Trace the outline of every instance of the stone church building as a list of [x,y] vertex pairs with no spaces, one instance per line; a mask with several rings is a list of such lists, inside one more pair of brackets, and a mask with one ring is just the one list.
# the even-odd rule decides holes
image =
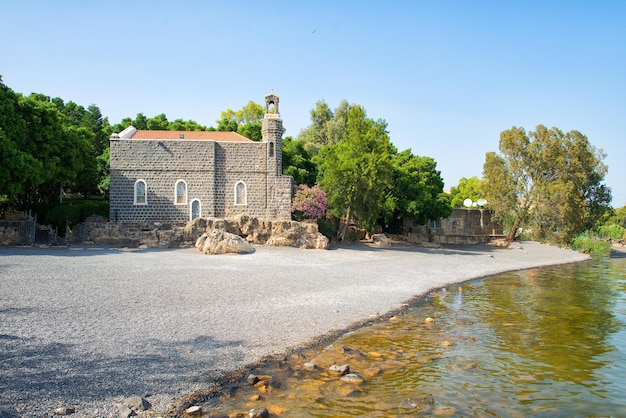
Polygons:
[[262,123],[262,142],[252,141],[234,132],[138,130],[131,126],[110,138],[110,220],[116,222],[182,222],[201,217],[216,217],[225,218],[240,214],[266,219],[291,219],[292,177],[282,175],[282,141],[283,127],[278,108],[279,97],[272,93],[265,96],[265,113]]

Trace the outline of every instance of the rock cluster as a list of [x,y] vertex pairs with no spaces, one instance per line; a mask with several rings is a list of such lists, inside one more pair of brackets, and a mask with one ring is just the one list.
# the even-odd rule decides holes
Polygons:
[[240,215],[229,219],[215,218],[198,218],[188,223],[185,228],[185,235],[189,236],[193,235],[200,236],[204,233],[210,233],[216,230],[239,236],[251,244],[275,246],[289,246],[307,249],[326,249],[329,243],[328,238],[321,234],[316,223],[279,220],[264,220],[244,215]]
[[248,243],[254,245],[287,246],[316,249],[327,249],[329,240],[319,232],[317,224],[312,222],[302,222],[282,220],[266,220],[244,215],[240,215],[230,218],[198,218],[187,223],[113,222],[85,222],[80,228],[82,238],[78,241],[86,244],[107,245],[126,247],[165,248],[174,248],[192,246],[203,233],[210,233],[217,230],[233,234],[242,238]]

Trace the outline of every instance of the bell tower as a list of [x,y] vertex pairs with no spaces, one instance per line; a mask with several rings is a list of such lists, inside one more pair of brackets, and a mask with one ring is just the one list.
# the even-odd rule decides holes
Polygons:
[[262,120],[262,141],[267,144],[266,148],[267,156],[268,171],[280,176],[282,173],[282,143],[283,127],[279,112],[279,97],[273,91],[265,96],[265,114]]

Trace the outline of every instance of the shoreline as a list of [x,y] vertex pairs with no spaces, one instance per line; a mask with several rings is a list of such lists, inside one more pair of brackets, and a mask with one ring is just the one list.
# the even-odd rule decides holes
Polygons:
[[[435,289],[508,271],[588,260],[589,255],[532,242],[521,242],[508,249],[485,246],[449,246],[441,247],[399,246],[382,248],[365,245],[335,246],[327,250],[303,250],[287,247],[256,247],[255,254],[208,256],[191,249],[126,251],[99,247],[27,248],[0,248],[3,293],[0,300],[0,350],[5,367],[0,374],[0,410],[0,416],[42,415],[59,406],[76,406],[76,416],[119,416],[116,404],[133,395],[146,396],[156,410],[185,397],[216,392],[223,383],[251,367],[305,347],[310,347],[404,309]],[[25,369],[23,357],[32,363]]]

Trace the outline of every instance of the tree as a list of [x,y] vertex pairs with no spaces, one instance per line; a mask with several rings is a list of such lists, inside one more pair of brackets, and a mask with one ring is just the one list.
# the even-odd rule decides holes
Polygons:
[[315,108],[310,111],[312,124],[299,133],[298,140],[301,142],[308,153],[313,156],[317,155],[321,147],[338,143],[344,138],[347,124],[347,116],[350,105],[344,99],[333,113],[329,107],[324,101],[318,101]]
[[221,113],[220,119],[216,120],[218,124],[217,131],[229,131],[236,132],[254,141],[262,141],[261,127],[261,122],[264,116],[264,107],[250,100],[247,105],[243,106],[240,110],[236,111],[229,108]]
[[311,187],[314,185],[317,177],[317,168],[313,161],[301,142],[288,136],[283,140],[282,157],[283,174],[292,176],[294,180],[294,184],[305,184]]
[[60,98],[51,99],[43,94],[32,94],[28,97],[15,93],[4,84],[0,84],[0,156],[2,160],[0,167],[0,194],[6,205],[19,210],[33,209],[38,205],[56,200],[61,190],[77,193],[88,193],[94,191],[99,181],[94,144],[95,135],[89,123],[89,112],[82,107],[71,102],[66,105]]
[[165,114],[163,113],[148,119],[147,122],[147,126],[148,130],[169,130],[169,122]]
[[590,145],[586,136],[577,131],[571,131],[565,134],[557,128],[548,129],[540,124],[534,132],[526,133],[524,129],[515,127],[501,133],[499,149],[500,153],[488,152],[483,169],[485,197],[499,219],[512,225],[506,240],[513,240],[520,226],[528,227],[534,238],[563,244],[568,242],[577,234],[592,226],[608,208],[611,198],[609,188],[602,184],[607,168],[603,161],[606,154]]
[[331,214],[344,219],[344,226],[339,232],[338,238],[342,240],[346,235],[348,224],[354,220],[364,228],[371,229],[381,214],[387,191],[391,188],[392,172],[391,156],[395,151],[386,132],[386,121],[368,119],[365,111],[361,106],[351,105],[347,114],[347,127],[343,139],[337,143],[324,146],[316,158],[320,163],[320,185],[326,192]]
[[462,207],[466,199],[471,199],[474,203],[483,198],[482,185],[481,181],[478,177],[474,176],[468,179],[464,177],[461,178],[457,186],[451,188],[450,194],[451,196],[451,203],[452,207]]
[[387,209],[386,222],[408,218],[412,219],[423,225],[430,220],[448,217],[452,211],[450,204],[450,196],[443,191],[444,183],[439,172],[436,168],[436,162],[431,157],[423,157],[412,155],[410,148],[394,155],[392,159],[393,169],[393,188],[386,205]]

